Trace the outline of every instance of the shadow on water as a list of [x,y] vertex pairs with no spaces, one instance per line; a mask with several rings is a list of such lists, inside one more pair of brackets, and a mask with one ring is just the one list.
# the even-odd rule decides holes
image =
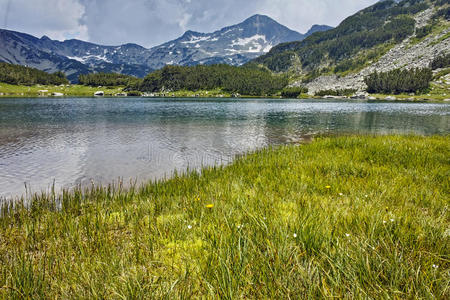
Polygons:
[[450,106],[446,104],[331,101],[305,100],[301,101],[287,100],[176,100],[135,98],[129,99],[0,99],[0,197],[13,197],[24,193],[24,181],[31,191],[50,190],[55,179],[55,189],[69,188],[79,185],[88,185],[92,182],[106,184],[123,177],[125,183],[132,179],[138,182],[169,176],[175,170],[197,169],[202,166],[231,163],[235,156],[267,146],[309,141],[317,135],[364,134],[413,134],[428,135],[449,133]]

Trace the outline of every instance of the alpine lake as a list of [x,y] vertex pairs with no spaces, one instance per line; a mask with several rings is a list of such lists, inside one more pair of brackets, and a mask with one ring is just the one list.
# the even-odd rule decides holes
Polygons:
[[72,188],[77,185],[104,184],[120,181],[128,184],[169,177],[176,170],[182,172],[207,166],[231,163],[235,157],[261,148],[285,144],[307,142],[319,135],[386,135],[390,134],[445,135],[450,134],[450,104],[436,103],[336,100],[222,99],[102,98],[1,98],[0,103],[0,199],[14,199],[31,193]]

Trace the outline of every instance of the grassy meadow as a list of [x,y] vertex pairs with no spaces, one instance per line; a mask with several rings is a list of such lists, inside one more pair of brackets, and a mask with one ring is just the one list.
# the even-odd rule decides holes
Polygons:
[[[14,85],[4,83],[0,83],[0,97],[27,97],[50,96],[54,93],[61,93],[65,96],[80,97],[92,97],[96,91],[104,91],[105,96],[112,96],[123,92],[124,86],[102,87],[93,87],[82,85],[76,85],[78,84],[59,86],[37,85],[32,86]],[[176,97],[199,97],[203,98],[212,97],[221,97],[228,98],[232,96],[230,93],[222,91],[220,88],[215,90],[201,91],[194,92],[185,90],[165,93],[156,93],[155,96]],[[43,90],[47,90],[47,93],[38,93]]]
[[[93,97],[95,92],[100,91],[104,91],[105,96],[112,96],[118,93],[122,92],[124,87],[93,87],[81,85],[63,85],[59,86],[47,85],[35,85],[31,86],[17,85],[13,85],[4,83],[0,83],[0,97],[38,97],[39,95],[44,96],[50,96],[54,93],[61,93],[65,96],[72,96],[89,97]],[[43,93],[38,92],[43,90],[47,90],[47,92]]]
[[319,137],[310,144],[285,146],[261,150],[239,158],[229,166],[205,168],[201,173],[195,172],[126,189],[119,183],[76,190],[59,195],[55,193],[36,195],[29,203],[3,204],[0,216],[0,299],[20,298],[37,299],[101,298],[116,299],[163,298],[167,299],[190,298],[256,299],[343,298],[448,299],[450,295],[450,141],[449,137],[383,136]]
[[[0,98],[5,97],[37,97],[41,96],[46,97],[52,96],[52,93],[61,93],[65,96],[74,97],[93,97],[94,93],[98,91],[103,91],[106,97],[114,96],[119,93],[123,93],[124,86],[112,87],[93,87],[81,85],[70,85],[58,86],[36,85],[32,86],[16,85],[12,85],[4,83],[0,83]],[[421,95],[412,95],[406,94],[394,95],[399,101],[434,101],[432,102],[448,101],[450,94],[450,87],[446,84],[432,83],[430,93]],[[163,93],[152,93],[156,97],[195,98],[231,98],[232,94],[219,89],[207,90],[191,91],[185,90]],[[260,97],[244,95],[239,96],[242,98],[281,98],[280,93],[272,96],[260,96]],[[303,93],[297,98],[304,99],[323,99],[323,97],[310,95]],[[393,95],[383,94],[370,94],[378,100],[383,100],[387,97]],[[48,90],[44,93],[38,93],[43,90]]]

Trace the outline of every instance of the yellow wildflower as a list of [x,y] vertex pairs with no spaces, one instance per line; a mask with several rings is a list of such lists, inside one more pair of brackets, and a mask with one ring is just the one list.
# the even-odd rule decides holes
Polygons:
[[327,189],[331,189],[331,186],[328,185],[324,187]]
[[213,208],[214,206],[214,204],[208,204],[207,203],[206,208]]

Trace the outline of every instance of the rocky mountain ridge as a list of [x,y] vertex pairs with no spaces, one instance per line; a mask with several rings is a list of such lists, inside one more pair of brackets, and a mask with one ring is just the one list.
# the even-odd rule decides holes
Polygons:
[[[366,91],[367,86],[364,81],[365,77],[375,72],[387,72],[398,68],[402,69],[423,68],[428,67],[434,58],[450,52],[450,26],[446,26],[444,29],[436,34],[430,34],[418,43],[415,39],[415,35],[411,35],[400,43],[396,45],[376,61],[359,71],[345,76],[333,75],[323,75],[306,84],[310,94],[313,95],[317,92],[323,90],[335,90],[354,89],[360,92]],[[414,16],[416,23],[416,29],[424,27],[428,25],[436,8],[432,7]],[[300,80],[291,85],[296,86],[304,85]]]
[[113,72],[142,77],[151,71],[169,64],[180,65],[212,64],[221,63],[232,65],[241,65],[267,52],[275,45],[286,42],[301,40],[314,32],[326,30],[332,28],[325,25],[315,25],[305,34],[301,34],[280,24],[269,17],[261,15],[255,15],[239,24],[227,27],[212,33],[203,33],[188,31],[179,38],[149,49],[136,44],[127,44],[119,46],[104,46],[78,40],[55,41],[45,36],[38,38],[23,33],[5,30],[0,30],[0,61],[14,64],[25,65],[49,72],[61,71],[65,72],[71,81],[75,81],[79,75],[94,72]]
[[320,91],[336,90],[356,90],[360,92],[365,91],[367,87],[364,81],[365,77],[375,72],[385,72],[397,69],[407,69],[428,67],[433,60],[439,57],[447,55],[450,51],[450,4],[444,0],[383,0],[358,12],[342,21],[336,28],[323,32],[315,33],[302,41],[282,44],[272,48],[270,52],[248,63],[250,65],[262,67],[277,73],[289,74],[291,81],[291,86],[303,86],[308,88],[310,94],[315,94]]

